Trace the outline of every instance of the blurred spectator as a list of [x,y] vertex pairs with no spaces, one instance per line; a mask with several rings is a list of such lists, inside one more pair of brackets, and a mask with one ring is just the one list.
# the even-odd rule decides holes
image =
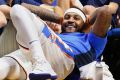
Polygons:
[[58,0],[58,6],[60,6],[63,10],[64,11],[69,8],[75,6],[76,6],[81,9],[82,7],[83,9],[83,7],[79,0]]
[[120,0],[80,0],[80,2],[81,2],[83,6],[88,5],[93,5],[95,7],[99,7],[105,5],[109,5],[109,7],[110,7],[112,12],[114,13],[113,16],[112,22],[112,26],[117,27],[117,14],[116,16],[117,12],[116,14],[119,4],[120,4]]

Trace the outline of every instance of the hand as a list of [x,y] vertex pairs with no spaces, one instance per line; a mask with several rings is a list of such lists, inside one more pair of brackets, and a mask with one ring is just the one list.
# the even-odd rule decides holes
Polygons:
[[46,20],[47,25],[55,32],[57,33],[61,33],[61,25],[59,24],[47,21]]

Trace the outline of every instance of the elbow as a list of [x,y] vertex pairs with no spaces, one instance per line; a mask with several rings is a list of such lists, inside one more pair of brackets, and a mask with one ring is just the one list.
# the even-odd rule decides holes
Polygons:
[[17,4],[13,6],[10,11],[10,16],[13,21],[13,18],[17,19],[15,20],[22,18],[20,17],[24,15],[24,14],[21,9],[22,9],[24,8],[20,5]]
[[102,24],[106,27],[110,26],[112,18],[112,13],[110,9],[106,4],[105,6],[101,7],[100,8],[98,11],[97,18],[101,20],[101,24]]
[[4,14],[0,11],[0,28],[6,25],[7,24],[7,20]]

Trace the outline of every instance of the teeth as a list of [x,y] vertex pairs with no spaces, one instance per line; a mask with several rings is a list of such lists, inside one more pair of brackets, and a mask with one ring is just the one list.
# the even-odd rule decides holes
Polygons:
[[70,28],[75,27],[73,26],[67,26]]

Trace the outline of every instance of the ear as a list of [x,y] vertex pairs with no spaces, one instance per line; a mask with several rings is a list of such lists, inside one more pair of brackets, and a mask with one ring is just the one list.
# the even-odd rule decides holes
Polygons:
[[91,32],[90,31],[91,26],[89,22],[89,18],[87,18],[86,21],[83,26],[82,31],[82,32],[87,33]]

